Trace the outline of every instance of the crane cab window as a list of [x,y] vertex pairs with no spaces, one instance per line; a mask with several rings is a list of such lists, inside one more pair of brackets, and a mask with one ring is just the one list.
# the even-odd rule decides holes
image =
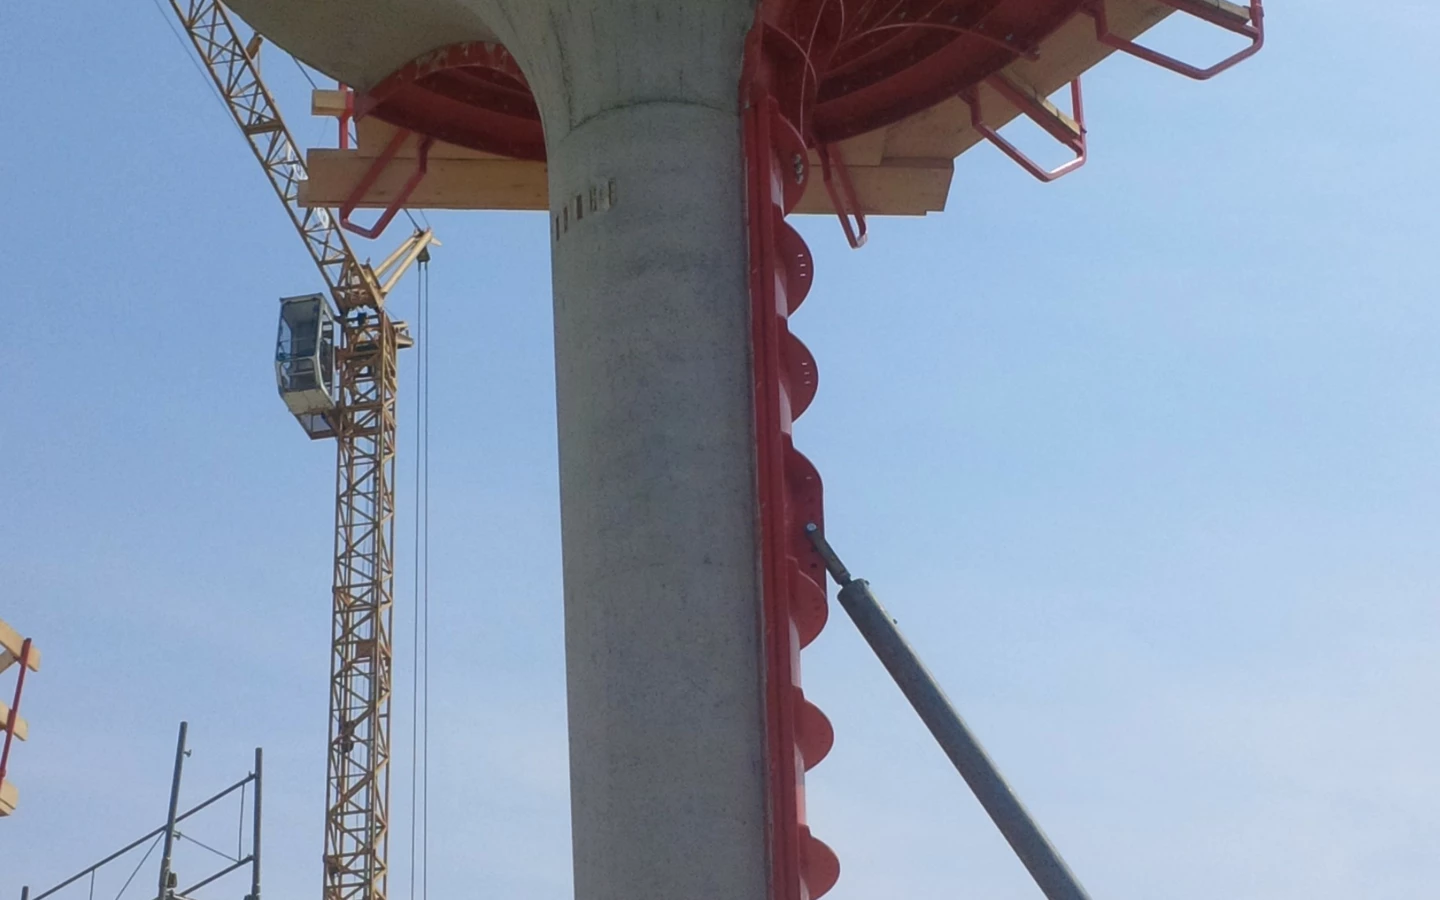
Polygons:
[[282,299],[281,303],[275,360],[277,387],[289,410],[299,418],[326,412],[334,408],[335,354],[336,322],[323,295],[315,294]]

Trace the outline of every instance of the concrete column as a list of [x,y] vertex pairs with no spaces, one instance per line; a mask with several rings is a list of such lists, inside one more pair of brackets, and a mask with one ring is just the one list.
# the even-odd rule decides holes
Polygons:
[[545,117],[550,178],[575,888],[577,900],[762,900],[768,895],[758,560],[744,177],[738,97],[744,37],[754,11],[748,2],[532,2],[507,25]]
[[[577,900],[759,900],[765,896],[765,819],[753,423],[748,343],[749,327],[738,121],[734,114],[691,105],[656,102],[601,113],[550,148],[552,196],[570,197],[573,205],[554,249],[554,291],[575,876]],[[615,206],[600,214],[588,212],[588,186],[615,181]],[[577,222],[573,207],[577,194],[587,212]]]

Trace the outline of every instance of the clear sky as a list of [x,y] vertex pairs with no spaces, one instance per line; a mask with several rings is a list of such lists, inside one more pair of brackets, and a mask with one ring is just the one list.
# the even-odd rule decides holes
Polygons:
[[[1440,351],[1433,98],[1440,13],[1433,3],[1308,0],[1270,8],[1271,44],[1259,58],[1203,86],[1128,59],[1111,59],[1086,79],[1093,161],[1060,184],[1043,187],[986,146],[959,161],[947,212],[920,220],[874,220],[867,248],[852,253],[831,218],[801,224],[816,256],[817,286],[793,325],[818,357],[823,385],[797,436],[825,478],[830,535],[853,569],[870,578],[1096,900],[1404,900],[1440,896],[1440,723]],[[13,753],[23,808],[0,826],[0,895],[49,885],[162,821],[177,722],[192,723],[186,799],[197,799],[247,771],[253,746],[267,749],[266,896],[278,900],[319,895],[334,447],[308,443],[275,394],[271,361],[277,297],[317,291],[320,282],[243,143],[151,2],[8,3],[0,14],[0,462],[0,615],[38,640],[46,663],[26,694],[33,738]],[[564,898],[570,894],[558,521],[546,220],[534,214],[431,214],[444,243],[433,263],[429,887],[435,898]],[[836,750],[809,778],[811,820],[843,861],[835,900],[914,896],[1036,897],[1032,885],[841,615],[806,654],[806,690],[835,722]],[[402,418],[393,897],[408,900],[413,396],[406,389]],[[330,127],[311,118],[297,69],[271,48],[265,66],[302,141],[333,142]],[[206,843],[233,848],[234,807],[192,829]],[[183,844],[182,881],[215,860]],[[97,883],[96,897],[113,899],[134,861]],[[1191,27],[1161,37],[1213,52]],[[414,282],[396,291],[399,313],[413,316]],[[147,900],[154,875],[147,869],[126,897]],[[201,896],[241,897],[242,884]]]

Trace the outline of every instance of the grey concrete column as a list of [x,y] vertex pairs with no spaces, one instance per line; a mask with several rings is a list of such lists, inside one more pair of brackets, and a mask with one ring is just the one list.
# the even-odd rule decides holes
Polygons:
[[760,679],[759,585],[744,178],[738,98],[743,39],[752,12],[749,3],[553,2],[540,31],[513,15],[517,49],[545,117],[550,177],[575,887],[577,900],[763,900],[767,895],[763,704]]
[[[552,196],[572,198],[554,249],[554,292],[576,895],[579,900],[761,900],[765,895],[765,818],[758,606],[759,597],[745,236],[738,120],[733,113],[674,103],[651,103],[601,113],[550,148]],[[616,203],[604,212],[589,212],[589,185],[605,192],[613,179]],[[577,195],[585,216],[574,215]]]

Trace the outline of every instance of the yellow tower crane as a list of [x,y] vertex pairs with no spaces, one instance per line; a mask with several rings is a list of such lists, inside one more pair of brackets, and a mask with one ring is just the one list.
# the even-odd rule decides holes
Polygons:
[[428,262],[428,247],[436,242],[430,229],[418,230],[376,268],[357,260],[331,211],[298,205],[298,188],[308,176],[305,162],[258,70],[259,34],[242,43],[229,13],[216,0],[169,0],[233,118],[250,145],[327,284],[335,310],[321,294],[282,299],[276,370],[282,396],[311,439],[336,438],[337,460],[332,651],[324,861],[324,900],[385,900],[387,880],[393,593],[393,560],[396,435],[397,350],[414,344],[404,323],[390,319],[384,305],[387,293],[412,264]]

